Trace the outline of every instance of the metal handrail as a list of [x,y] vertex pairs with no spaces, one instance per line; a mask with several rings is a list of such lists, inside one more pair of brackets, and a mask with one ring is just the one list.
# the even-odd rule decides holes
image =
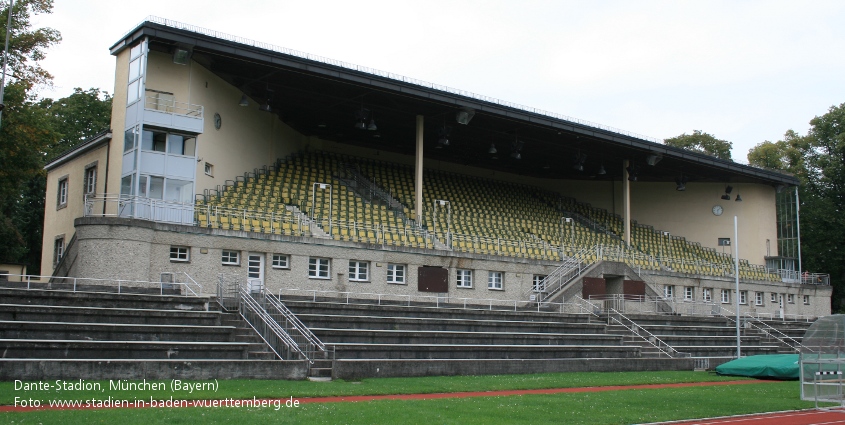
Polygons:
[[[676,357],[669,353],[673,353],[678,357],[690,357],[690,353],[684,353],[680,352],[647,330],[637,324],[623,314],[614,309],[610,308],[608,316],[609,320],[613,320],[633,333],[634,335],[639,337],[653,346],[671,358]],[[617,315],[628,322],[628,324],[624,323],[613,315]],[[641,332],[646,334],[647,337],[642,335]],[[663,347],[667,348],[665,351]]]
[[199,117],[203,117],[203,106],[177,101],[174,99],[168,99],[152,96],[145,96],[145,102],[144,107],[145,109],[180,115]]
[[[800,342],[779,330],[752,316],[746,314],[742,316],[753,321],[745,321],[749,324],[765,334],[776,339],[782,343],[788,346],[797,352],[801,352],[801,349],[805,349],[811,352],[815,352],[816,351],[804,345]],[[784,339],[787,339],[793,343],[792,345]],[[762,324],[762,328],[758,326]]]
[[[190,278],[190,282],[161,282],[121,279],[106,279],[50,276],[44,275],[29,275],[11,274],[3,273],[2,275],[5,279],[0,280],[0,288],[5,283],[26,283],[26,288],[22,288],[15,286],[10,286],[8,288],[34,290],[70,290],[73,292],[92,292],[91,290],[85,289],[80,289],[79,286],[84,285],[108,287],[117,287],[117,293],[124,293],[125,287],[142,288],[146,285],[153,287],[158,287],[160,295],[164,295],[165,285],[178,286],[185,289],[179,292],[187,296],[199,297],[203,292],[202,286],[185,273]],[[67,283],[73,286],[69,288],[47,288],[33,287],[33,285],[46,284],[53,285]],[[192,289],[192,285],[196,285],[196,290]]]
[[[373,301],[377,305],[385,305],[403,307],[428,307],[472,310],[522,311],[531,311],[567,314],[585,314],[583,306],[575,303],[552,303],[548,302],[534,303],[523,300],[482,299],[474,298],[454,298],[438,296],[404,295],[360,292],[305,289],[289,289],[281,288],[278,293],[279,299],[285,299],[284,293],[294,296],[300,292],[304,298],[310,295],[311,302],[319,302],[332,303],[328,301],[318,301],[318,295],[321,297],[338,299],[338,304],[352,304],[371,305],[363,301]],[[578,313],[571,313],[571,309],[577,309]],[[553,307],[544,310],[542,306]],[[525,307],[520,310],[520,306]]]
[[[256,332],[259,336],[276,355],[280,359],[284,359],[289,356],[291,352],[295,352],[307,358],[303,352],[299,349],[298,345],[276,320],[274,320],[262,306],[257,301],[253,299],[248,290],[245,286],[239,285],[239,298],[238,309],[239,313]],[[280,352],[282,347],[272,342],[273,337],[284,345],[285,351],[288,355],[284,357]],[[249,313],[254,314],[262,323],[254,323]]]
[[[296,341],[299,348],[309,362],[313,363],[316,351],[326,353],[327,349],[324,343],[303,323],[277,298],[262,291],[262,299],[273,309],[284,318],[284,327],[289,335],[295,340],[297,339],[292,335],[292,330],[306,341],[302,344]],[[272,318],[274,313],[268,311]],[[283,323],[277,320],[280,325]]]
[[[541,281],[540,285],[545,291],[541,297],[541,300],[546,300],[561,290],[570,282],[577,277],[593,263],[589,256],[593,250],[589,248],[584,248],[565,260],[561,265],[545,278]],[[556,287],[551,287],[553,282],[557,283]]]

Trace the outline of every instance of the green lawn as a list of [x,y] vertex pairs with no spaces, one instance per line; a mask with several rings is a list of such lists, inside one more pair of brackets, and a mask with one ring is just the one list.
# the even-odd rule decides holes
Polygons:
[[[80,391],[16,391],[14,382],[0,382],[0,405],[12,405],[16,396],[43,400],[102,399],[108,398],[130,400],[134,398],[144,399],[173,396],[177,399],[223,399],[227,398],[246,399],[254,397],[263,398],[312,397],[318,396],[405,394],[446,392],[555,388],[697,382],[734,380],[743,378],[719,376],[711,373],[678,371],[659,372],[565,373],[518,375],[466,376],[409,378],[374,378],[357,381],[336,380],[329,382],[251,380],[234,380],[220,381],[218,391],[201,391],[173,393],[169,391],[143,391],[137,392],[109,391],[109,381],[85,381],[101,383],[102,392]],[[55,380],[48,380],[49,384],[55,384]],[[147,382],[169,382],[161,380]]]
[[44,411],[24,413],[7,413],[0,417],[6,423],[24,424],[33,423],[91,424],[95,423],[146,424],[234,423],[371,424],[427,424],[431,423],[454,424],[609,424],[627,424],[807,408],[812,407],[812,403],[798,401],[798,381],[728,386],[635,390],[588,393],[403,401],[391,400],[349,403],[305,404],[295,408],[208,408],[82,410],[72,411]]

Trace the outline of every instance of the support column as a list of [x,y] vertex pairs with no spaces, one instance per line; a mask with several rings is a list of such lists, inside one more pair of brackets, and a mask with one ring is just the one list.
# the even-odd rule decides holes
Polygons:
[[624,224],[624,241],[627,246],[631,246],[631,228],[630,205],[630,182],[628,178],[629,177],[627,169],[630,165],[630,160],[623,160],[622,184],[623,206],[622,205],[623,212],[622,217]]
[[415,210],[416,220],[418,224],[424,223],[423,216],[423,137],[424,117],[421,115],[416,115],[416,143],[415,166]]

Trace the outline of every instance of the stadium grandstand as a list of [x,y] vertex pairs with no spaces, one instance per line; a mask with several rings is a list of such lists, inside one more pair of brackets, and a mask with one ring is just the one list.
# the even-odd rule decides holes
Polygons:
[[[89,377],[137,376],[328,377],[706,368],[737,355],[797,351],[803,331],[815,318],[831,314],[829,275],[801,271],[795,177],[667,146],[647,137],[553,113],[150,16],[110,47],[117,64],[111,127],[48,163],[42,276],[4,274],[4,362],[20,362],[28,377],[63,376],[82,370]],[[170,330],[167,326],[203,330],[199,336]],[[82,361],[109,360],[109,366],[80,366]],[[176,362],[194,362],[177,373]]]

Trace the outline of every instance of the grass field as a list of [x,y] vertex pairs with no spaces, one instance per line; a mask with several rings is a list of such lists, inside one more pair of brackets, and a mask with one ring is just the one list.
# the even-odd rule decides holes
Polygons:
[[[481,397],[462,399],[413,400],[388,400],[348,403],[325,403],[303,404],[298,407],[264,408],[169,408],[44,411],[1,414],[0,421],[17,424],[38,423],[119,423],[123,424],[192,423],[301,423],[305,424],[442,423],[480,424],[505,423],[627,424],[807,408],[813,403],[799,401],[797,381],[728,386],[632,390],[591,393]],[[336,381],[325,383],[301,381],[221,381],[218,393],[194,393],[192,399],[273,397],[277,398],[342,395],[400,394],[513,389],[531,389],[736,380],[699,372],[650,372],[646,373],[575,373],[493,376],[366,379],[360,382]],[[168,391],[166,395],[147,392],[43,394],[15,391],[12,383],[0,383],[0,404],[12,405],[15,396],[74,399],[96,396],[126,399],[163,398],[174,394]]]

